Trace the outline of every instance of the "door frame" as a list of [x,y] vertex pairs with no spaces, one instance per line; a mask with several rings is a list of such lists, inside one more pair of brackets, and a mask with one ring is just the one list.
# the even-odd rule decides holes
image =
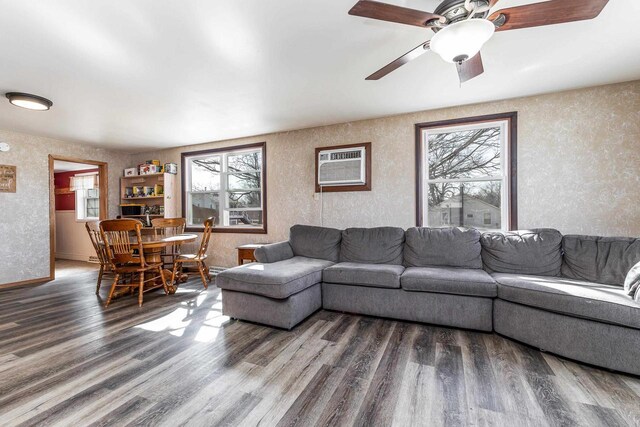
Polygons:
[[82,159],[55,155],[49,154],[48,158],[49,168],[49,236],[50,258],[50,275],[47,281],[55,280],[55,239],[56,235],[55,216],[55,187],[54,164],[56,160],[93,165],[98,166],[100,200],[99,205],[100,209],[99,220],[108,219],[108,163],[99,161]]

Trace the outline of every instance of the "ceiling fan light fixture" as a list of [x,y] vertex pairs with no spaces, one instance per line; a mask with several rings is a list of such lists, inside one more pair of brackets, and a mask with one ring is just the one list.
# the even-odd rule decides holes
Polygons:
[[470,19],[451,24],[439,30],[432,38],[430,42],[430,49],[440,55],[444,61],[451,63],[458,63],[474,57],[481,49],[484,44],[491,38],[495,31],[495,25],[491,22],[485,19]]
[[16,92],[10,92],[5,94],[11,104],[22,108],[39,111],[45,111],[50,109],[53,104],[51,101],[43,97],[31,94]]

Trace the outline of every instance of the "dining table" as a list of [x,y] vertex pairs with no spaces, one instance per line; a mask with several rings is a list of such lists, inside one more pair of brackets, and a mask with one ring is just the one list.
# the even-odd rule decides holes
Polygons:
[[[186,243],[195,241],[197,238],[197,234],[181,234],[168,236],[159,235],[153,234],[142,234],[141,241],[143,247],[145,260],[148,263],[162,263],[162,253],[164,249],[171,248],[175,251],[179,251],[180,246]],[[168,269],[163,269],[163,274],[170,294],[176,293],[177,287],[177,283],[186,281],[188,275],[183,273],[178,277],[175,283],[170,283],[172,271]],[[159,288],[162,282],[160,278],[156,282]]]

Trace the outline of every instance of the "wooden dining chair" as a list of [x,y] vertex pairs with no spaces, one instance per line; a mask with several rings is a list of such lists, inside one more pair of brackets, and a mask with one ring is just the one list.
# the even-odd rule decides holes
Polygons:
[[98,294],[101,286],[103,275],[108,274],[112,274],[114,273],[111,267],[111,264],[108,258],[105,245],[103,244],[99,225],[99,221],[87,221],[85,226],[92,244],[96,253],[97,258],[100,264],[100,268],[97,281],[96,294]]
[[[166,237],[184,234],[186,225],[186,218],[153,218],[151,221],[155,237]],[[163,261],[163,265],[171,268],[180,251],[180,245],[174,245],[163,249],[161,256]]]
[[181,254],[175,259],[172,272],[171,284],[174,284],[178,269],[181,273],[184,264],[194,264],[197,266],[204,288],[207,289],[208,287],[207,281],[211,282],[211,277],[206,262],[207,254],[206,254],[214,221],[214,217],[209,217],[204,222],[204,227],[202,239],[197,253],[193,254]]
[[[112,269],[115,275],[105,306],[106,308],[111,301],[116,287],[126,287],[133,288],[138,287],[138,304],[142,307],[145,283],[153,281],[160,277],[165,294],[169,293],[162,271],[162,263],[149,264],[145,261],[141,230],[143,225],[140,221],[132,219],[117,219],[113,220],[102,220],[99,224],[102,240],[106,249],[106,253]],[[130,280],[119,281],[120,277],[125,277],[130,274]],[[146,279],[145,273],[157,273]],[[133,254],[135,249],[137,253]]]

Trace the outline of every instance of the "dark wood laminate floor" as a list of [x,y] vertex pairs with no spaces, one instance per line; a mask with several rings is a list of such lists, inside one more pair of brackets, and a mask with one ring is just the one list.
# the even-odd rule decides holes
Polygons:
[[190,281],[171,297],[156,293],[146,295],[143,307],[138,309],[135,296],[117,300],[107,310],[102,307],[107,285],[98,297],[94,296],[95,270],[79,263],[64,263],[57,281],[40,286],[0,290],[0,425],[208,425],[337,425],[381,426],[398,425],[607,425],[640,425],[640,379],[596,369],[546,354],[495,335],[321,311],[290,332],[232,320],[222,316],[219,290],[213,286],[205,292],[197,280]]

